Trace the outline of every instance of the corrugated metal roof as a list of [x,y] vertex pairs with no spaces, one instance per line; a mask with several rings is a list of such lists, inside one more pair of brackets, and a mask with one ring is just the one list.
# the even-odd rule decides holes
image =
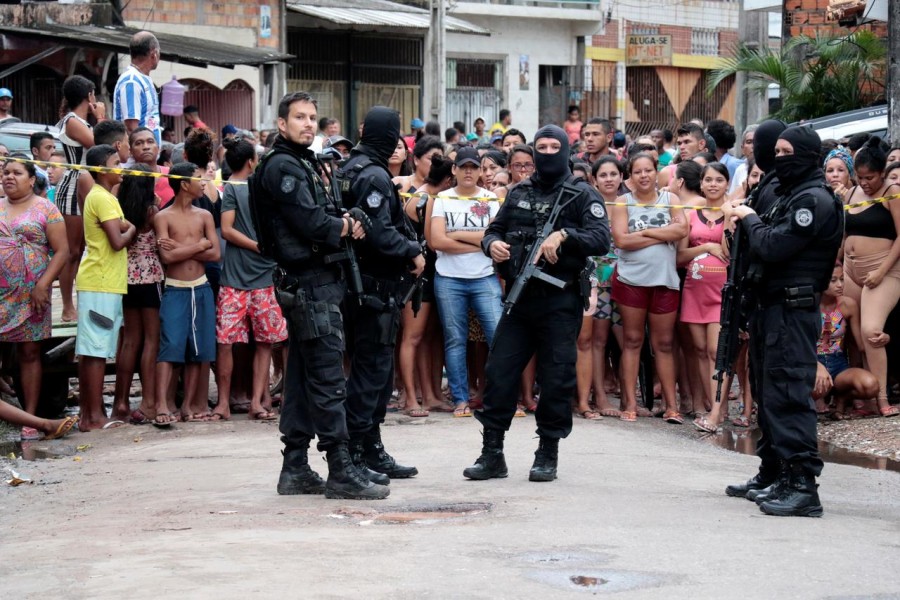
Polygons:
[[[428,30],[431,24],[430,13],[421,9],[382,0],[375,2],[356,2],[356,7],[336,6],[322,6],[331,2],[287,2],[288,10],[328,21],[337,24],[351,26],[386,27],[420,30]],[[446,30],[452,32],[485,35],[491,35],[488,30],[466,21],[448,15],[445,19]]]
[[[294,57],[272,49],[240,46],[220,42],[153,31],[160,43],[161,58],[164,60],[200,66],[216,66],[232,68],[236,65],[246,65],[257,66],[262,64],[283,61]],[[39,38],[66,45],[103,49],[128,54],[131,37],[140,30],[127,27],[68,26],[53,24],[45,24],[37,28],[0,25],[0,33],[31,38]]]

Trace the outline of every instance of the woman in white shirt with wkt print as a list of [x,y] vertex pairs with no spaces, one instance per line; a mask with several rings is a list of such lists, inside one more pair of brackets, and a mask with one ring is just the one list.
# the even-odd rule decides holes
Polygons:
[[437,253],[435,285],[435,293],[445,338],[445,357],[449,386],[456,408],[454,415],[458,417],[470,416],[466,348],[468,337],[468,310],[472,308],[479,321],[490,346],[502,312],[501,289],[490,258],[484,255],[480,246],[485,230],[499,211],[499,203],[493,193],[478,186],[480,163],[477,151],[473,148],[461,148],[457,154],[453,170],[457,183],[456,187],[438,194],[432,211],[431,245]]

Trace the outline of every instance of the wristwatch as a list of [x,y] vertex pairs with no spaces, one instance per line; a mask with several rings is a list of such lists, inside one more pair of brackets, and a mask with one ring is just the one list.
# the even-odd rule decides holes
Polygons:
[[568,233],[566,229],[564,228],[559,230],[561,234],[562,238],[562,242],[563,241],[567,240],[568,236]]

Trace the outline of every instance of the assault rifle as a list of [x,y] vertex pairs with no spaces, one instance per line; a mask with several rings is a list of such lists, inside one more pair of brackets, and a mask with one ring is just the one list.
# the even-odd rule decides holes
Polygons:
[[[747,329],[747,311],[745,310],[752,276],[748,275],[749,263],[749,251],[741,222],[737,221],[735,230],[730,239],[730,262],[727,273],[727,279],[722,289],[722,300],[720,316],[720,330],[718,338],[714,378],[717,382],[716,403],[720,402],[722,389],[725,379],[734,375],[735,365],[742,341],[739,332]],[[768,176],[751,191],[747,201],[748,205],[753,206],[761,190],[772,178]]]
[[[541,246],[553,231],[556,222],[563,209],[567,206],[580,194],[580,190],[564,183],[551,209],[550,214],[544,224],[542,229],[533,242],[523,265],[514,282],[510,287],[504,302],[504,307],[506,314],[510,313],[524,291],[531,279],[535,278],[561,289],[568,283],[543,271],[545,261],[542,257],[539,261]],[[569,199],[563,202],[562,197],[568,191],[570,195]]]
[[[341,252],[327,255],[324,260],[325,264],[332,264],[338,262],[345,262],[347,269],[348,291],[356,297],[361,306],[364,301],[364,289],[356,253],[353,246],[352,237],[349,235],[341,239]],[[336,179],[336,170],[334,166],[334,156],[330,154],[316,154],[316,159],[322,169],[327,172],[330,180],[330,193],[332,202],[337,210],[339,215],[343,215],[345,211],[343,204],[342,195]]]

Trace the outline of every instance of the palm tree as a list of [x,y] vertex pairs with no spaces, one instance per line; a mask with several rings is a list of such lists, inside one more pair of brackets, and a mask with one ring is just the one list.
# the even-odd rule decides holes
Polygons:
[[870,31],[862,30],[844,36],[794,36],[777,52],[767,48],[758,49],[739,44],[735,47],[734,56],[723,60],[724,66],[712,72],[707,89],[709,94],[723,80],[736,73],[747,73],[750,90],[765,91],[772,82],[780,86],[781,106],[771,117],[793,122],[860,108],[884,98],[884,83],[886,48],[885,42]]

